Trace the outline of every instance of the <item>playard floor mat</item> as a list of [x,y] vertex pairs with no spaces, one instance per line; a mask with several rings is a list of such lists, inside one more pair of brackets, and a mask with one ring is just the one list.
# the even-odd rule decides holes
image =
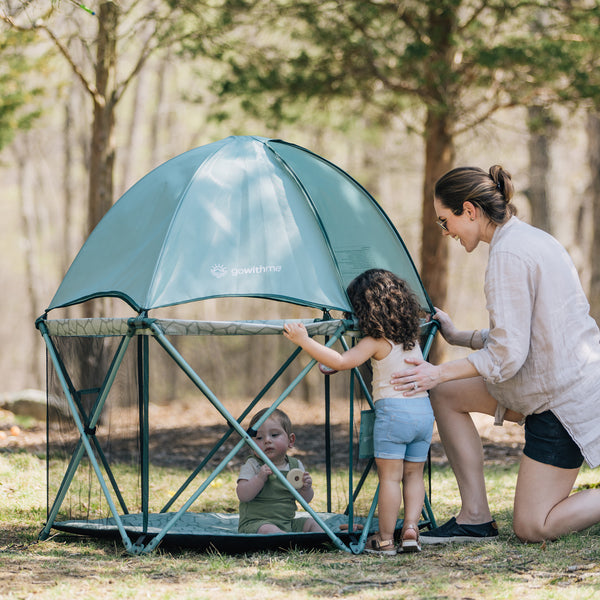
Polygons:
[[[248,552],[271,549],[315,547],[331,543],[329,536],[324,533],[286,533],[266,535],[256,534],[241,534],[237,532],[239,515],[235,513],[196,513],[188,512],[181,516],[165,536],[162,545],[168,547],[181,547],[237,553]],[[140,536],[147,540],[159,534],[176,513],[150,513],[144,535],[144,514],[138,513],[121,516],[124,528],[134,543]],[[75,520],[55,522],[53,528],[60,531],[108,539],[121,537],[113,517],[86,521]],[[317,513],[327,526],[346,544],[361,534],[363,517],[355,517],[354,521],[357,531],[350,535],[347,530],[348,516],[334,513]],[[372,530],[377,530],[378,526],[377,518],[372,520]],[[309,513],[298,512],[296,516],[305,516]]]

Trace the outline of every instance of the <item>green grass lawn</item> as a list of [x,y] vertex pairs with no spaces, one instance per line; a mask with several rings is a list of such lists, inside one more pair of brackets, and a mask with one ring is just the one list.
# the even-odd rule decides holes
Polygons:
[[[285,551],[232,555],[189,551],[169,552],[160,547],[149,556],[132,556],[124,552],[122,543],[57,533],[43,543],[36,540],[46,518],[45,460],[25,453],[1,453],[0,464],[0,597],[53,599],[80,598],[137,598],[234,600],[290,597],[296,599],[322,598],[377,599],[424,598],[554,599],[600,598],[600,526],[544,545],[520,543],[511,532],[512,499],[517,467],[488,466],[486,474],[491,506],[500,528],[499,540],[482,544],[435,546],[425,546],[421,554],[383,558],[364,554],[357,556],[328,548],[306,551]],[[434,468],[432,502],[438,523],[455,514],[459,501],[454,477],[449,469]],[[193,507],[196,511],[236,510],[235,473],[225,471]],[[175,469],[156,472],[152,490],[168,495],[184,475]],[[339,475],[334,476],[334,503],[343,507],[347,495]],[[598,472],[583,468],[577,486],[596,485]],[[312,471],[317,491],[325,488],[325,474]],[[313,503],[316,510],[325,510],[324,495],[318,492]]]

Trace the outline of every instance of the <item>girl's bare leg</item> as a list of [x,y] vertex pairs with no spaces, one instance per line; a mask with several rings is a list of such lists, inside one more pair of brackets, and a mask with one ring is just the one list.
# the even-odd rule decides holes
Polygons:
[[403,476],[405,462],[400,459],[387,459],[375,458],[376,462],[379,482],[378,513],[380,540],[384,541],[393,539],[396,524],[402,499],[401,483]]
[[[494,416],[498,402],[489,394],[481,377],[446,382],[429,391],[441,441],[458,483],[462,506],[456,518],[459,524],[479,524],[489,522],[492,518],[488,503],[483,468],[483,449],[479,434],[470,415],[473,411]],[[518,421],[522,416],[507,410],[505,420]]]
[[405,461],[404,468],[404,473],[402,481],[402,489],[404,504],[404,524],[403,531],[409,524],[415,527],[414,534],[408,534],[411,539],[416,539],[419,522],[424,503],[425,491],[423,476],[424,463]]
[[579,469],[564,469],[538,462],[524,455],[521,461],[516,487],[514,509],[513,527],[516,534],[522,541],[535,542],[554,539],[562,535],[584,529],[600,522],[600,489],[589,489],[570,495]]

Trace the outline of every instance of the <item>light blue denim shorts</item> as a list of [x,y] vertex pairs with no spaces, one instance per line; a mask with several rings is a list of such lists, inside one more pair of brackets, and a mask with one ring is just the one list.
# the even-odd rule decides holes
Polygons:
[[401,459],[411,462],[424,462],[427,458],[432,436],[434,417],[430,402],[429,397],[408,397],[406,398],[383,398],[375,401],[375,421],[373,433],[374,443],[374,454],[375,458],[392,459]]

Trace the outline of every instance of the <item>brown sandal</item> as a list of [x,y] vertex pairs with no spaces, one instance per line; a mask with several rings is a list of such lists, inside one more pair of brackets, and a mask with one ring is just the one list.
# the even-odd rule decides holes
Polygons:
[[[411,524],[402,529],[402,538],[400,547],[400,551],[404,553],[409,553],[420,552],[421,548],[419,538],[419,532],[418,527]],[[407,530],[413,530],[416,534],[416,538],[409,538],[405,536]]]
[[398,553],[393,539],[387,540],[381,540],[378,533],[377,533],[367,539],[365,547],[365,552],[373,554],[377,554],[390,556],[394,556]]

